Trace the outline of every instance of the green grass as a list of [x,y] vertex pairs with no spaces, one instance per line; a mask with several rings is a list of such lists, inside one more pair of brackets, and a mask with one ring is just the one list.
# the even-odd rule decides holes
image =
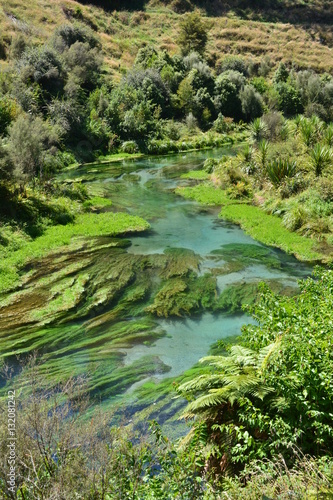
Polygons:
[[209,179],[209,174],[203,170],[197,170],[193,171],[190,171],[181,175],[181,178],[184,179],[202,180],[206,180]]
[[32,241],[28,242],[17,251],[6,254],[5,249],[2,252],[2,261],[0,267],[0,293],[14,286],[19,280],[19,269],[23,267],[29,261],[37,258],[41,258],[53,250],[64,245],[69,245],[74,237],[83,237],[88,238],[106,235],[113,236],[135,231],[143,231],[150,227],[148,223],[140,217],[129,215],[125,213],[104,213],[96,214],[89,213],[78,215],[74,223],[63,226],[53,226],[46,230],[43,235]]
[[98,196],[94,196],[87,200],[82,205],[86,208],[91,208],[89,207],[96,209],[108,207],[112,205],[112,201],[106,198],[105,198]]
[[142,157],[145,155],[142,153],[131,153],[119,152],[121,153],[116,153],[112,154],[99,156],[97,161],[89,163],[85,163],[86,167],[88,165],[99,165],[104,163],[108,163],[119,162],[125,159],[127,160],[130,159],[137,159]]
[[220,205],[223,207],[220,214],[220,217],[240,225],[251,237],[265,244],[279,248],[303,261],[327,261],[327,255],[314,250],[314,241],[304,236],[299,235],[288,230],[283,225],[281,219],[275,216],[264,213],[260,208],[250,205],[246,202],[240,202],[230,199],[226,191],[216,188],[212,184],[203,183],[193,187],[181,187],[176,189],[176,193],[188,199],[194,200],[202,204],[211,205]]
[[221,211],[220,217],[238,224],[253,238],[265,244],[277,247],[288,253],[296,256],[299,260],[308,261],[322,260],[324,255],[314,250],[314,242],[310,239],[288,231],[282,224],[282,220],[275,216],[264,213],[260,208],[253,206],[241,204],[233,204],[228,206],[224,206]]
[[203,204],[210,205],[226,205],[235,202],[229,199],[225,191],[216,188],[210,184],[200,184],[193,187],[180,187],[176,188],[175,193],[187,199],[191,199]]

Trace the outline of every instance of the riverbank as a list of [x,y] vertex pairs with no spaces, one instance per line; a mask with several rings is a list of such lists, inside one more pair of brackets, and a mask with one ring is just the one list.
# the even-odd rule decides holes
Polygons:
[[[88,240],[100,236],[118,236],[147,230],[151,226],[144,219],[121,212],[113,213],[108,211],[102,212],[111,204],[110,200],[99,197],[88,197],[81,202],[61,197],[39,195],[30,193],[32,200],[29,207],[29,197],[25,199],[15,199],[15,207],[21,211],[26,207],[34,210],[36,219],[34,226],[30,220],[30,225],[27,231],[27,223],[20,217],[11,224],[7,222],[1,229],[0,255],[1,259],[0,272],[0,293],[11,290],[19,285],[22,275],[22,271],[30,261],[42,258],[54,251],[61,252],[61,248],[66,246],[67,252],[71,246],[75,247],[79,238]],[[47,212],[49,217],[45,217]]]
[[[221,206],[220,218],[224,219],[237,224],[248,234],[253,238],[261,243],[281,249],[287,253],[295,256],[300,261],[312,263],[328,263],[332,261],[332,255],[328,254],[327,251],[322,251],[319,244],[311,239],[297,234],[287,230],[282,224],[281,220],[276,216],[267,214],[260,208],[251,204],[247,201],[237,201],[229,197],[227,190],[222,190],[216,187],[211,183],[206,181],[205,184],[200,184],[190,187],[178,187],[175,192],[179,195],[185,198],[194,200],[204,205]],[[197,174],[197,179],[201,176]]]
[[[260,242],[280,249],[294,256],[299,260],[304,262],[328,264],[333,261],[333,251],[331,225],[330,179],[328,179],[323,190],[324,179],[314,178],[309,166],[303,175],[302,180],[297,180],[303,189],[298,188],[299,192],[293,187],[295,194],[292,190],[288,195],[283,192],[288,188],[289,179],[280,181],[280,185],[276,187],[266,180],[264,175],[250,175],[245,173],[251,169],[259,169],[258,164],[249,162],[246,157],[247,145],[243,151],[239,151],[238,156],[230,157],[222,156],[220,160],[207,160],[203,170],[195,170],[184,175],[182,179],[188,179],[190,185],[177,187],[175,193],[187,199],[194,200],[202,204],[221,207],[220,218],[237,224],[253,238]],[[307,158],[303,151],[296,159],[305,165]],[[269,151],[272,155],[275,150],[279,150],[280,143]],[[249,149],[250,161],[253,161],[254,150]]]

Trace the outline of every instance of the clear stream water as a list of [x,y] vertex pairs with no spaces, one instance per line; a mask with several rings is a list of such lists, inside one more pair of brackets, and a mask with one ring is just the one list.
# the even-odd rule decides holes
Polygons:
[[[310,267],[276,249],[267,248],[246,235],[239,227],[218,218],[219,209],[203,206],[175,195],[174,190],[177,185],[186,185],[192,181],[180,180],[181,173],[201,168],[206,157],[219,157],[223,154],[233,154],[233,150],[222,149],[181,155],[122,162],[117,164],[85,166],[65,176],[83,179],[92,194],[101,194],[112,199],[111,211],[124,211],[141,216],[151,223],[151,231],[129,237],[131,244],[124,252],[124,256],[145,256],[162,254],[167,248],[181,248],[190,250],[200,256],[199,276],[208,273],[216,274],[216,290],[218,295],[233,285],[243,285],[265,280],[279,285],[280,290],[294,289],[297,285],[297,279],[310,275]],[[100,318],[112,313],[112,301],[107,305],[95,314],[93,328],[80,317],[70,318],[65,314],[47,325],[21,328],[19,332],[20,336],[29,335],[34,339],[53,339],[42,344],[43,355],[50,360],[50,370],[62,369],[66,364],[68,370],[80,367],[81,372],[87,370],[98,356],[99,367],[96,371],[96,387],[103,387],[103,399],[107,398],[109,388],[113,397],[126,394],[133,398],[136,389],[149,380],[159,383],[163,379],[176,377],[191,367],[207,354],[211,345],[224,338],[238,335],[243,324],[251,322],[250,318],[240,311],[231,314],[206,312],[192,317],[154,319],[154,331],[159,333],[152,342],[146,342],[139,337],[112,350],[107,342],[115,342],[115,323],[109,320],[104,322]],[[130,372],[132,366],[136,376],[123,386],[113,391],[112,386]],[[228,271],[214,272],[230,262],[234,265]],[[141,367],[146,364],[146,360],[155,360],[148,370]],[[125,317],[125,327],[133,322],[133,317]],[[250,248],[252,253],[244,261],[245,250]],[[31,350],[36,347],[36,341],[30,341]],[[238,259],[242,259],[242,265],[237,267]],[[9,327],[7,335],[14,335]],[[107,249],[102,255],[107,260]],[[117,364],[113,361],[116,352]],[[97,253],[94,259],[101,259]],[[71,348],[75,341],[77,347]]]

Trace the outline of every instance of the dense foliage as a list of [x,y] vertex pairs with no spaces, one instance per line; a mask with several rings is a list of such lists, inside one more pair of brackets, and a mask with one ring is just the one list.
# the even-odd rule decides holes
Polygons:
[[205,357],[202,362],[209,363],[214,369],[178,387],[179,392],[191,400],[184,416],[199,415],[194,429],[204,429],[207,436],[206,447],[208,464],[220,475],[232,470],[239,470],[253,461],[270,458],[278,461],[278,457],[282,455],[287,463],[295,461],[295,450],[315,456],[331,456],[333,431],[332,427],[333,395],[331,375],[333,366],[332,347],[332,324],[333,274],[331,270],[324,271],[318,269],[313,277],[300,283],[300,294],[294,298],[278,297],[263,285],[258,303],[248,309],[259,324],[244,327],[239,345],[231,347],[230,352],[224,356]]
[[[0,269],[3,291],[19,279],[19,272],[29,255],[38,257],[78,235],[117,234],[135,228],[147,229],[147,222],[123,214],[89,214],[112,203],[96,196],[93,200],[80,182],[58,185],[53,176],[76,162],[93,160],[104,155],[162,154],[211,147],[246,139],[237,156],[206,162],[204,171],[187,174],[196,185],[177,191],[204,203],[223,205],[222,215],[234,221],[244,220],[257,237],[310,260],[317,258],[328,262],[332,259],[333,176],[333,76],[327,73],[320,74],[281,63],[277,67],[265,56],[260,63],[231,55],[218,63],[206,53],[211,25],[196,11],[183,16],[179,26],[178,55],[143,44],[130,71],[122,70],[121,81],[111,79],[94,25],[84,22],[79,10],[44,43],[37,44],[26,34],[12,40],[7,66],[0,79],[0,252],[5,262]],[[72,380],[56,388],[46,386],[32,363],[22,377],[25,396],[21,402],[17,448],[20,455],[18,492],[13,496],[6,487],[4,463],[0,469],[0,490],[4,498],[179,499],[220,498],[223,490],[232,498],[258,498],[258,488],[271,494],[303,494],[308,484],[316,484],[324,494],[332,476],[333,422],[332,345],[333,270],[317,270],[314,277],[300,283],[300,294],[294,297],[277,296],[263,284],[257,304],[247,308],[258,324],[244,327],[241,340],[222,355],[205,358],[201,375],[177,387],[179,394],[189,400],[186,417],[195,419],[192,430],[180,448],[164,438],[156,424],[152,427],[157,442],[139,442],[130,430],[110,430],[107,421],[99,425],[87,419],[87,401],[81,384]],[[147,311],[160,316],[188,312],[213,299],[215,289],[204,275],[198,288],[177,278],[162,288]],[[235,290],[219,297],[219,309],[242,303]],[[186,12],[194,6],[189,0],[174,0],[170,6],[176,12]],[[1,413],[1,436],[6,434],[5,413]],[[303,472],[297,476],[295,462]]]

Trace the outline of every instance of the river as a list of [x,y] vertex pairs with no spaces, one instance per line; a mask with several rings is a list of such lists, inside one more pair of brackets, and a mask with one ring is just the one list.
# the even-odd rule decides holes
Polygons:
[[19,290],[7,297],[1,309],[1,319],[8,319],[2,326],[0,348],[14,366],[14,354],[26,355],[35,350],[44,361],[43,370],[49,379],[56,381],[69,375],[89,375],[89,385],[97,403],[109,408],[124,403],[118,414],[128,418],[155,404],[155,411],[147,414],[164,422],[169,421],[181,404],[170,400],[173,381],[195,365],[212,348],[217,353],[220,341],[238,336],[242,325],[252,321],[240,308],[234,295],[245,298],[253,292],[258,282],[265,280],[282,293],[294,293],[297,288],[297,279],[308,276],[312,270],[308,266],[276,249],[269,248],[253,240],[238,227],[218,218],[219,210],[182,199],[174,193],[175,187],[193,182],[180,178],[182,173],[201,168],[206,157],[218,157],[222,154],[233,154],[233,150],[215,150],[110,164],[83,166],[59,177],[61,181],[81,178],[92,195],[100,195],[112,199],[111,211],[125,211],[145,218],[151,225],[150,231],[125,238],[96,238],[88,244],[82,239],[42,260],[33,264],[30,277]]

